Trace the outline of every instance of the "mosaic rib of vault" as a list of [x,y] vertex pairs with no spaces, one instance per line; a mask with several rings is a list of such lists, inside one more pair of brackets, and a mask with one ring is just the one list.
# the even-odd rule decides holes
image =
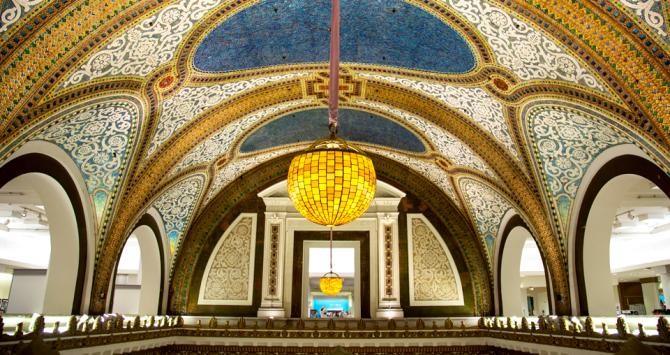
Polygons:
[[174,263],[174,258],[181,244],[181,240],[193,216],[193,213],[202,194],[206,178],[205,174],[195,174],[173,185],[163,193],[153,202],[152,206],[158,211],[162,218],[170,247],[171,265]]
[[58,123],[50,126],[33,136],[31,140],[44,140],[55,144],[62,148],[71,157],[78,167],[83,177],[95,208],[99,228],[101,228],[103,221],[112,205],[112,201],[126,167],[129,157],[132,152],[136,134],[140,109],[133,103],[126,101],[111,101],[91,105],[67,114],[61,119],[56,119]]
[[563,254],[567,245],[565,236],[567,232],[573,207],[573,202],[584,175],[593,161],[606,149],[623,144],[633,143],[632,139],[623,132],[604,121],[589,113],[568,108],[555,106],[536,106],[529,110],[525,119],[526,131],[529,141],[533,144],[535,153],[534,162],[549,190],[549,199],[557,207],[560,223],[559,228],[564,233],[559,233]]
[[459,183],[463,194],[467,202],[468,208],[477,228],[480,237],[488,256],[489,267],[492,267],[493,263],[495,241],[499,231],[502,219],[507,212],[514,209],[507,200],[495,190],[485,184],[469,178],[460,178]]
[[359,76],[370,79],[384,81],[396,84],[416,90],[433,97],[448,106],[455,108],[466,116],[474,121],[498,140],[506,147],[508,152],[518,160],[519,156],[517,149],[509,132],[505,118],[503,105],[482,89],[478,88],[461,88],[434,82],[429,82],[383,75],[362,73]]
[[286,147],[250,156],[240,157],[228,163],[217,170],[213,178],[207,194],[202,205],[204,206],[212,199],[226,186],[232,182],[238,177],[257,166],[274,158],[306,148],[307,145]]
[[458,208],[462,209],[460,201],[457,196],[449,176],[445,171],[434,164],[418,158],[409,156],[398,152],[372,147],[366,147],[364,150],[389,158],[402,164],[408,168],[416,171],[440,188],[453,202]]
[[207,109],[213,107],[234,96],[253,89],[260,86],[279,81],[301,77],[307,75],[306,73],[295,73],[250,79],[235,82],[204,87],[187,87],[182,89],[176,94],[163,102],[162,109],[158,125],[151,141],[147,156],[152,154],[176,132]]
[[362,100],[356,100],[355,102],[362,106],[380,110],[392,115],[400,118],[410,125],[415,127],[417,131],[424,133],[437,149],[438,152],[442,154],[453,163],[459,165],[473,169],[494,178],[497,176],[485,161],[480,157],[468,146],[463,142],[444,129],[426,120],[402,110],[379,103]]
[[248,129],[260,121],[267,117],[282,111],[295,107],[309,104],[313,100],[297,100],[262,109],[235,121],[227,125],[215,133],[209,138],[199,144],[188,153],[173,169],[173,173],[178,172],[195,165],[205,163],[210,163],[227,153],[235,141]]

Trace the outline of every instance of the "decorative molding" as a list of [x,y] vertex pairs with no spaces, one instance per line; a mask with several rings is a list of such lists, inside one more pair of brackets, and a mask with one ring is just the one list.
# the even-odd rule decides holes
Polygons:
[[384,238],[383,248],[384,252],[384,288],[383,297],[393,297],[393,227],[389,224],[385,224],[383,232]]
[[268,295],[273,296],[278,296],[278,277],[279,273],[278,268],[279,241],[280,224],[271,224],[270,239],[270,251],[269,272],[268,291]]
[[439,234],[429,221],[421,214],[407,214],[408,226],[408,242],[410,306],[464,306],[464,300],[462,286],[459,274],[450,252]]
[[413,169],[440,188],[458,208],[462,208],[460,201],[457,196],[454,188],[447,172],[441,169],[431,162],[429,162],[394,151],[390,151],[378,148],[366,148],[366,150],[385,157],[394,160],[408,168]]
[[224,233],[215,246],[207,263],[200,286],[198,305],[252,305],[256,231],[257,217],[255,213],[241,213]]
[[[286,315],[285,311],[282,307],[283,287],[283,280],[285,244],[285,236],[286,212],[273,212],[265,211],[265,218],[263,267],[261,288],[262,294],[261,305],[256,316],[263,318],[282,318]],[[268,201],[273,198],[263,197],[262,192],[257,195],[263,199],[267,211]]]
[[[624,318],[598,318],[610,328],[606,335],[601,328],[594,328],[594,320],[589,317],[546,317],[542,320],[535,317],[516,319],[463,317],[443,318],[421,319],[382,319],[376,320],[274,319],[244,318],[236,321],[221,317],[167,316],[156,315],[123,317],[118,314],[105,317],[80,316],[64,317],[39,316],[36,329],[30,331],[22,326],[31,322],[30,317],[4,317],[4,332],[0,336],[0,353],[19,353],[27,347],[33,347],[41,353],[54,348],[67,353],[119,353],[134,349],[164,353],[233,353],[241,355],[262,353],[283,354],[325,354],[333,351],[332,345],[347,338],[345,350],[357,355],[386,353],[391,354],[498,354],[556,353],[565,354],[616,353],[628,345],[624,340],[635,337],[659,353],[667,352],[669,341],[667,329],[656,335],[656,329],[667,328],[667,320],[663,318],[642,317],[635,320],[641,322],[636,329],[629,329]],[[16,332],[17,328],[24,328],[22,334]]]
[[279,156],[291,153],[303,148],[306,145],[300,145],[298,146],[292,146],[257,154],[249,157],[241,157],[223,166],[216,172],[211,185],[205,199],[205,203],[207,203],[213,198],[227,185],[246,172],[263,163]]
[[394,212],[377,212],[378,229],[378,233],[377,241],[378,245],[379,281],[378,285],[379,291],[379,306],[376,315],[377,318],[401,318],[405,315],[400,302],[400,261],[399,238],[399,226],[398,219],[399,213],[397,210],[400,200],[396,202]]

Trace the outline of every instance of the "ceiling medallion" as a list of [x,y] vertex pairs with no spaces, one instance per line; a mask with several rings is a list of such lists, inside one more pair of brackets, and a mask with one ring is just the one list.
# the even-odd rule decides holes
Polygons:
[[340,292],[343,281],[341,277],[332,271],[332,227],[352,222],[367,210],[374,196],[376,185],[376,177],[372,161],[363,152],[337,137],[337,117],[339,90],[339,29],[340,17],[339,0],[332,0],[330,57],[329,108],[329,121],[330,137],[317,141],[304,151],[294,157],[290,165],[287,179],[288,193],[299,213],[307,219],[315,223],[330,227],[330,271],[320,278],[320,287],[323,294],[334,295]]

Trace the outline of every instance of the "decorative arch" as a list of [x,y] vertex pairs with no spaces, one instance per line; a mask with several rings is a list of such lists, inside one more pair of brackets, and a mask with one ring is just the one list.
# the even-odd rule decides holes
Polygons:
[[[168,278],[166,267],[167,267],[166,242],[165,234],[152,212],[146,212],[135,225],[133,229],[124,242],[121,251],[125,246],[129,237],[134,234],[137,238],[139,243],[141,254],[141,259],[140,272],[142,276],[142,280],[139,301],[138,314],[153,314],[155,309],[156,314],[165,314],[165,300]],[[116,275],[118,270],[118,259],[112,281],[112,292],[110,292],[108,311],[112,312],[114,296]]]
[[[31,175],[37,189],[45,188],[39,195],[44,196],[44,192],[49,192],[49,185],[56,184],[63,190],[50,191],[56,195],[48,197],[44,202],[47,209],[51,203],[53,209],[63,213],[58,215],[64,219],[58,222],[58,235],[72,235],[70,240],[59,240],[58,248],[53,247],[57,244],[52,242],[52,246],[46,294],[59,290],[72,290],[72,296],[58,297],[53,303],[45,304],[46,312],[77,314],[84,311],[84,291],[87,274],[91,273],[92,269],[87,268],[87,262],[91,257],[88,246],[92,241],[88,232],[85,204],[82,200],[87,201],[80,192],[78,184],[66,167],[57,160],[44,154],[38,153],[26,153],[12,159],[0,167],[0,186],[4,186],[18,178]],[[60,220],[55,218],[49,218],[54,221]],[[71,209],[66,205],[70,203]]]
[[[583,193],[579,210],[575,211],[576,217],[574,240],[574,250],[571,250],[571,261],[570,266],[574,268],[571,273],[574,279],[573,289],[577,294],[573,308],[574,312],[584,316],[594,313],[593,305],[588,304],[588,291],[591,283],[597,284],[597,278],[587,282],[585,274],[586,268],[584,256],[586,252],[592,248],[592,243],[586,244],[586,235],[589,234],[589,238],[593,238],[594,232],[588,233],[589,227],[589,220],[592,216],[594,205],[601,203],[611,207],[600,219],[604,220],[610,217],[609,221],[613,221],[616,207],[621,200],[616,193],[620,188],[621,179],[629,175],[635,175],[645,178],[658,186],[666,195],[670,197],[670,177],[655,164],[645,157],[640,155],[622,154],[610,159],[605,163],[597,167],[590,181],[584,183]],[[598,269],[601,277],[606,274],[610,276],[608,256],[606,266],[600,265]],[[593,243],[609,243],[610,234],[604,234]],[[603,196],[608,197],[606,202],[600,198]],[[592,269],[594,265],[589,265]]]
[[[514,211],[510,210],[503,219],[501,226],[505,226],[500,231],[499,238],[496,243],[495,275],[495,280],[496,314],[500,316],[505,315],[505,294],[502,289],[508,284],[514,287],[519,285],[519,262],[515,263],[513,268],[505,265],[509,258],[509,254],[506,258],[506,251],[514,253],[515,260],[520,261],[522,254],[519,249],[523,247],[523,242],[528,236],[532,237],[536,244],[540,245],[522,217]],[[547,286],[547,294],[552,295],[551,281],[543,250],[539,248],[545,272],[545,282]],[[549,313],[553,314],[553,298],[548,296],[549,308]],[[517,300],[520,298],[520,294],[515,293]],[[516,269],[516,274],[509,274]]]
[[[196,217],[192,227],[184,239],[184,243],[175,263],[174,273],[170,287],[170,311],[176,313],[191,312],[198,297],[198,286],[201,281],[192,271],[193,267],[185,267],[207,261],[205,257],[225,230],[240,212],[257,212],[259,202],[256,196],[259,192],[285,178],[292,155],[288,154],[263,163],[238,177],[235,181],[224,187]],[[439,220],[445,230],[440,230],[458,267],[463,284],[464,292],[467,301],[464,309],[477,314],[489,314],[492,298],[490,292],[491,284],[484,257],[478,244],[476,235],[454,203],[437,187],[417,173],[408,170],[401,164],[377,155],[372,155],[378,178],[396,186],[400,186],[416,195],[422,201],[419,207],[417,200],[409,204],[417,204],[409,211],[431,211],[427,217],[434,222]],[[260,233],[264,224],[260,214],[258,223]],[[256,255],[256,261],[262,259],[260,255]],[[469,271],[469,276],[464,276],[465,270]]]

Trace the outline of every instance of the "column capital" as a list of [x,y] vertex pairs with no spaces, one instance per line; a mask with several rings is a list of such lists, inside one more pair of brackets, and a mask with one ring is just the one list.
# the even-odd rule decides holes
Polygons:
[[286,219],[287,212],[265,212],[265,220],[272,224],[278,224],[284,220]]
[[377,212],[377,217],[381,222],[384,225],[390,225],[396,223],[397,223],[399,212]]

